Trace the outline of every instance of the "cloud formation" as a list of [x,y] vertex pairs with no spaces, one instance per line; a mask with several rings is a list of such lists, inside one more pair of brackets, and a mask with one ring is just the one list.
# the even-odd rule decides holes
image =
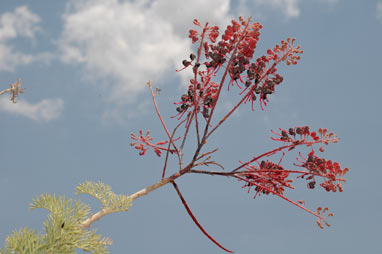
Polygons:
[[254,3],[259,6],[271,7],[271,8],[279,10],[284,14],[286,18],[296,18],[300,16],[300,9],[298,5],[299,1],[301,0],[255,0]]
[[47,122],[56,119],[61,115],[64,108],[64,102],[61,98],[55,99],[44,99],[39,102],[34,104],[28,102],[24,100],[18,100],[16,104],[12,103],[5,95],[0,98],[0,111],[1,111],[15,115],[19,115],[24,116],[32,120],[40,122]]
[[119,104],[135,101],[137,95],[146,88],[146,83],[149,79],[155,81],[165,80],[166,75],[173,73],[176,68],[180,68],[181,61],[191,52],[191,45],[187,32],[192,25],[192,20],[199,16],[212,22],[225,23],[228,15],[229,7],[229,0],[214,0],[206,1],[198,0],[185,2],[168,0],[154,1],[79,0],[71,1],[67,11],[63,17],[64,25],[64,30],[59,41],[60,48],[62,53],[61,58],[65,63],[80,64],[84,66],[89,77],[104,78],[107,83],[105,89],[109,90],[109,99]]
[[382,1],[378,1],[380,2],[377,2],[376,6],[377,18],[378,20],[382,20]]
[[19,37],[23,37],[31,39],[34,39],[35,33],[41,29],[37,24],[41,21],[40,20],[39,16],[33,13],[26,6],[22,6],[17,8],[12,12],[6,12],[0,16],[0,71],[14,71],[17,66],[28,64],[38,59],[41,59],[42,56],[34,56],[20,52],[14,49],[10,41]]

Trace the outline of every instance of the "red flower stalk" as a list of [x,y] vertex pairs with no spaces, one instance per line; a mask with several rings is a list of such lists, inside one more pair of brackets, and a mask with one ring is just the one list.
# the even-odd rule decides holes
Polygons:
[[314,155],[314,150],[308,154],[307,160],[300,154],[301,157],[305,162],[299,160],[302,164],[294,164],[297,166],[308,169],[308,172],[301,175],[300,177],[304,178],[306,175],[310,175],[305,180],[311,180],[307,185],[309,189],[314,189],[316,182],[315,177],[319,176],[327,179],[319,185],[327,191],[331,191],[336,192],[337,188],[341,193],[343,190],[340,182],[347,182],[343,177],[347,172],[348,168],[341,169],[338,162],[332,162],[331,160],[327,160]]
[[[277,68],[280,63],[285,61],[287,65],[295,65],[303,52],[299,45],[295,46],[295,39],[286,39],[272,49],[268,49],[266,55],[253,59],[260,35],[261,24],[239,17],[239,21],[233,20],[227,27],[219,39],[219,26],[210,26],[207,22],[203,27],[196,18],[193,23],[198,27],[189,31],[189,36],[193,44],[198,43],[197,51],[182,62],[183,66],[179,71],[192,67],[193,78],[189,82],[187,91],[181,95],[179,101],[175,102],[178,120],[186,116],[184,120],[177,124],[171,135],[159,111],[150,82],[148,82],[157,114],[167,135],[168,140],[152,144],[149,131],[144,135],[140,129],[138,137],[132,133],[131,138],[136,141],[131,144],[144,155],[149,148],[153,148],[155,153],[160,156],[162,151],[166,151],[166,155],[161,180],[157,183],[144,189],[140,195],[144,195],[151,191],[168,183],[172,183],[186,210],[194,222],[210,240],[225,251],[230,252],[209,235],[195,218],[175,182],[176,179],[187,173],[227,176],[245,182],[243,188],[254,189],[255,193],[254,197],[263,194],[273,194],[317,217],[317,224],[323,228],[323,222],[328,226],[326,218],[332,216],[332,212],[327,214],[328,208],[319,208],[314,212],[305,207],[305,200],[292,201],[285,196],[285,189],[293,189],[291,176],[295,174],[297,179],[306,179],[308,189],[314,189],[318,180],[323,179],[319,185],[329,192],[343,191],[341,183],[345,182],[344,176],[349,169],[341,169],[340,164],[315,155],[316,146],[320,152],[324,152],[323,145],[339,142],[337,136],[322,128],[312,132],[308,126],[294,127],[271,132],[276,136],[270,139],[282,143],[279,147],[255,156],[245,162],[239,161],[239,165],[230,171],[224,172],[199,169],[200,167],[217,166],[224,169],[221,164],[212,159],[217,149],[207,152],[202,152],[203,147],[214,132],[243,104],[250,102],[253,111],[255,101],[259,101],[261,110],[269,103],[270,95],[276,92],[276,87],[283,82],[283,77],[278,72]],[[219,121],[212,121],[214,112],[217,106],[225,83],[229,92],[232,86],[238,87],[239,100]],[[310,149],[306,158],[301,153],[295,164],[299,170],[289,170],[281,164],[286,153],[298,147]],[[183,161],[183,151],[190,129],[194,122],[197,146],[191,160],[188,164]],[[169,154],[178,156],[179,170],[165,179],[168,158]],[[175,145],[173,137],[178,128],[185,122],[186,123],[181,145]],[[279,153],[283,154],[277,163],[273,162],[268,158]],[[199,121],[200,116],[204,118],[204,122]],[[205,129],[202,131],[202,122]],[[218,75],[220,70],[223,75]]]
[[176,151],[174,150],[169,150],[169,148],[164,147],[160,147],[160,145],[164,145],[170,142],[168,141],[164,141],[158,142],[154,144],[150,143],[149,141],[153,140],[153,137],[150,136],[150,131],[148,130],[145,135],[143,135],[143,131],[139,129],[139,136],[137,136],[133,133],[131,133],[131,139],[136,140],[138,141],[130,143],[130,145],[135,147],[135,149],[140,150],[139,155],[145,155],[150,146],[151,147],[152,147],[159,158],[161,155],[161,150],[168,151],[171,153],[176,153]]

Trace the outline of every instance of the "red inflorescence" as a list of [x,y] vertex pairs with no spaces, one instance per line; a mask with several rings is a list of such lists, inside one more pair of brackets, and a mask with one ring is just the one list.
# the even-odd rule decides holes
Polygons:
[[348,172],[348,168],[341,169],[338,162],[332,162],[331,160],[327,160],[314,155],[314,150],[308,154],[308,158],[306,159],[301,156],[305,161],[300,164],[295,164],[296,166],[303,167],[309,171],[305,174],[301,175],[301,177],[305,177],[306,175],[310,175],[305,179],[310,180],[307,186],[312,190],[315,186],[316,182],[315,177],[321,177],[326,180],[319,185],[327,191],[332,191],[336,193],[337,189],[341,192],[343,191],[341,183],[347,181],[342,177]]
[[[295,202],[285,197],[284,193],[285,187],[292,189],[295,188],[291,185],[292,180],[287,178],[294,173],[297,177],[307,180],[307,189],[315,189],[318,180],[322,179],[320,186],[329,192],[343,191],[342,187],[342,183],[346,182],[345,175],[349,169],[347,168],[341,169],[340,164],[315,155],[314,145],[318,145],[323,153],[322,144],[335,143],[339,140],[333,133],[321,128],[317,131],[311,131],[308,126],[290,128],[286,130],[280,128],[280,132],[271,131],[278,137],[272,139],[276,141],[284,142],[285,145],[260,155],[245,163],[241,162],[242,166],[240,166],[246,170],[238,171],[235,176],[238,180],[246,182],[243,187],[248,187],[248,192],[254,185],[256,193],[255,197],[259,194],[269,194],[271,193],[280,197],[314,215],[318,218],[317,223],[321,228],[324,222],[327,226],[331,226],[326,222],[326,218],[332,216],[333,214],[324,215],[328,208],[323,209],[319,208],[314,212],[304,207],[305,201],[300,200]],[[284,149],[289,151],[298,146],[305,146],[311,149],[306,158],[299,152],[300,157],[294,165],[304,170],[288,170],[282,167],[280,164],[285,154]],[[283,153],[281,160],[278,164],[268,161],[262,161],[258,163],[259,158],[268,157],[274,155],[279,152]],[[257,166],[250,165],[253,162],[257,162]]]
[[[191,79],[188,88],[188,94],[191,90],[192,95],[188,95],[191,99],[181,101],[176,103],[181,105],[177,108],[179,119],[190,109],[202,114],[206,118],[208,118],[211,107],[205,105],[213,105],[215,101],[206,95],[206,89],[210,89],[212,83],[217,73],[222,67],[226,70],[224,75],[228,75],[229,79],[229,83],[228,88],[234,84],[241,89],[245,88],[240,94],[244,94],[243,103],[250,102],[254,111],[254,103],[258,97],[262,109],[266,106],[269,101],[269,96],[275,92],[275,87],[283,82],[283,77],[277,73],[277,65],[282,61],[286,61],[288,65],[297,63],[300,58],[299,54],[303,53],[299,46],[294,46],[295,39],[288,39],[275,46],[273,50],[268,49],[267,54],[252,61],[260,35],[261,23],[247,21],[240,17],[238,21],[232,19],[232,24],[227,26],[219,41],[219,27],[206,24],[203,28],[198,20],[194,20],[194,24],[202,30],[201,32],[191,29],[189,36],[194,44],[199,40],[200,44],[197,56],[190,60],[183,60],[184,69],[192,65],[195,77]],[[223,81],[218,86],[217,90],[221,89],[224,83]],[[205,66],[204,71],[199,67]],[[204,62],[200,57],[204,55]]]
[[[162,153],[162,150],[166,151],[169,149],[161,146],[162,145],[168,144],[168,141],[164,141],[158,142],[154,144],[150,143],[149,141],[153,140],[153,137],[150,136],[150,131],[148,130],[145,135],[143,135],[143,131],[139,129],[139,136],[137,136],[133,133],[131,133],[131,139],[136,140],[136,142],[134,142],[130,143],[130,145],[135,147],[135,149],[140,150],[139,155],[145,155],[147,151],[151,147],[153,148],[158,157],[160,157]],[[173,150],[169,150],[170,153],[175,153],[175,151]]]
[[293,180],[291,179],[287,179],[290,173],[281,166],[269,161],[262,161],[257,168],[251,165],[248,165],[243,168],[248,169],[240,173],[246,178],[246,183],[244,187],[248,187],[250,188],[254,185],[256,193],[255,197],[260,193],[267,194],[267,196],[270,192],[280,194],[278,195],[283,195],[285,187],[292,188],[290,184]]

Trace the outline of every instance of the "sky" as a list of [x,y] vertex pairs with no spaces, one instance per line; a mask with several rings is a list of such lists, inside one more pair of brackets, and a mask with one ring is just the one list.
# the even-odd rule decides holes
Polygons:
[[[382,173],[380,162],[382,117],[381,89],[382,1],[330,0],[217,0],[201,1],[150,0],[138,1],[96,0],[41,1],[0,0],[0,90],[6,89],[19,78],[25,91],[13,105],[8,94],[0,96],[0,247],[13,230],[25,226],[41,231],[47,211],[27,210],[32,199],[43,193],[62,195],[89,203],[95,213],[101,206],[90,197],[74,195],[75,187],[85,181],[101,181],[110,185],[117,194],[131,194],[158,181],[161,177],[163,160],[150,151],[143,157],[131,146],[130,133],[149,130],[156,141],[164,140],[166,136],[156,115],[146,83],[150,79],[154,87],[162,90],[156,100],[167,124],[172,130],[178,123],[174,104],[186,90],[189,71],[175,72],[194,49],[188,36],[194,18],[224,28],[233,18],[250,16],[264,25],[255,58],[287,37],[294,37],[305,52],[296,66],[281,65],[278,72],[285,78],[263,112],[258,106],[253,113],[248,105],[243,105],[211,138],[208,149],[220,148],[213,158],[229,170],[246,160],[280,145],[270,139],[272,129],[309,125],[311,129],[326,128],[339,136],[340,142],[326,147],[325,157],[350,168],[343,193],[327,193],[324,189],[307,190],[305,182],[296,180],[296,189],[287,191],[286,196],[293,200],[305,200],[308,208],[328,206],[335,216],[330,218],[331,228],[319,229],[313,216],[275,196],[260,196],[255,199],[235,180],[218,176],[184,175],[177,183],[195,216],[208,232],[224,246],[238,253],[348,253],[382,253],[380,239],[382,196],[379,186]],[[223,253],[220,249],[208,240],[192,222],[171,185],[166,186],[134,201],[129,212],[108,215],[92,225],[101,234],[114,240],[110,253]],[[225,91],[215,120],[223,116],[238,99],[239,89]],[[293,169],[298,152],[290,152],[283,160],[284,168]],[[176,158],[170,161],[169,174],[177,170]],[[196,146],[191,140],[185,151],[190,151]]]

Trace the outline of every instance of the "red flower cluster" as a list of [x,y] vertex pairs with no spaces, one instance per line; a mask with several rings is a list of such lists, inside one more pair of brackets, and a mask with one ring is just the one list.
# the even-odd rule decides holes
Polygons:
[[[185,114],[187,118],[177,124],[171,135],[163,120],[156,103],[155,96],[150,82],[148,82],[156,111],[171,144],[166,141],[150,144],[151,138],[148,131],[145,136],[140,129],[138,137],[132,133],[131,138],[137,141],[131,144],[138,150],[140,155],[144,155],[151,146],[159,157],[163,150],[167,152],[162,175],[162,183],[172,183],[187,211],[195,223],[208,238],[225,251],[230,252],[209,235],[197,221],[188,206],[175,182],[177,178],[187,173],[194,173],[232,177],[244,182],[243,188],[254,189],[256,193],[254,197],[258,195],[271,193],[304,210],[318,218],[317,223],[321,228],[324,222],[329,226],[325,219],[333,214],[325,214],[329,208],[319,208],[314,212],[305,207],[305,201],[292,201],[284,195],[286,188],[294,189],[290,176],[294,174],[299,178],[307,180],[307,187],[313,190],[316,186],[316,179],[324,179],[320,186],[327,191],[342,191],[341,183],[345,182],[344,175],[348,172],[347,168],[341,169],[339,163],[328,160],[315,155],[315,145],[319,147],[319,152],[325,152],[321,145],[338,142],[336,135],[322,128],[312,132],[308,126],[300,126],[287,129],[282,129],[278,132],[272,131],[276,136],[271,138],[282,143],[279,147],[256,156],[245,162],[239,161],[240,165],[228,172],[201,170],[196,168],[212,165],[224,167],[212,159],[212,155],[217,149],[203,153],[202,149],[216,129],[220,127],[234,112],[240,105],[250,102],[254,111],[254,101],[258,101],[262,110],[269,101],[269,97],[283,81],[283,77],[277,73],[278,64],[285,61],[287,65],[296,65],[302,52],[299,45],[295,46],[295,39],[289,38],[273,48],[267,50],[265,55],[253,59],[262,27],[260,23],[247,21],[240,17],[238,21],[232,19],[219,40],[219,27],[206,24],[203,26],[195,19],[193,23],[202,31],[190,30],[189,37],[193,43],[199,42],[198,51],[182,61],[184,67],[178,71],[191,67],[194,75],[188,85],[187,92],[182,95],[179,102],[175,102],[180,120]],[[227,90],[234,86],[241,90],[239,100],[219,121],[211,121],[223,87],[227,82]],[[286,152],[294,149],[299,146],[306,147],[311,151],[306,158],[299,153],[301,158],[297,158],[297,170],[289,170],[280,165]],[[195,134],[197,145],[193,158],[188,164],[184,164],[183,149],[190,130],[191,123],[195,123]],[[179,161],[179,171],[165,179],[165,175],[169,153],[177,154]],[[177,130],[183,123],[186,123],[181,145],[177,146],[173,138]],[[268,158],[280,152],[282,156],[278,163],[270,162]],[[199,120],[200,114],[206,122],[203,129]],[[224,72],[219,77],[220,81],[215,80],[220,69]],[[168,144],[167,149],[160,146]]]
[[[233,20],[231,25],[228,25],[220,40],[217,40],[219,33],[219,27],[206,24],[203,28],[198,20],[194,20],[194,24],[201,28],[201,32],[191,29],[189,36],[193,43],[200,41],[200,45],[197,55],[191,54],[190,57],[191,61],[187,60],[183,60],[184,69],[193,65],[194,78],[190,80],[188,88],[188,98],[176,103],[182,105],[176,109],[180,118],[190,109],[194,110],[198,113],[202,113],[205,118],[208,118],[210,107],[204,105],[211,104],[218,100],[226,75],[230,78],[228,88],[234,84],[242,90],[241,83],[246,87],[240,94],[244,94],[240,104],[250,101],[254,111],[254,101],[259,97],[261,109],[268,104],[268,96],[275,92],[275,86],[281,84],[283,80],[282,76],[276,73],[277,69],[276,66],[282,61],[286,61],[288,65],[297,63],[300,58],[299,54],[303,53],[299,46],[294,46],[295,39],[288,39],[275,46],[273,50],[269,49],[266,56],[258,57],[255,62],[251,62],[254,55],[262,26],[261,23],[246,21],[240,16],[239,21]],[[222,67],[226,69],[220,84],[213,81],[213,79]],[[214,87],[217,92],[216,99],[208,96],[208,90]],[[203,54],[206,60],[200,59]],[[202,65],[206,69],[201,69]]]
[[321,145],[322,144],[328,145],[329,142],[335,143],[339,142],[337,137],[333,132],[328,133],[326,129],[319,128],[318,132],[311,132],[309,126],[299,127],[289,128],[288,131],[280,128],[281,133],[279,133],[272,131],[275,134],[280,138],[271,138],[272,140],[279,141],[293,144],[289,147],[289,151],[295,148],[295,146],[303,144],[307,146],[311,146],[314,144],[319,144],[319,149],[322,153],[324,150]]
[[163,145],[168,144],[168,141],[164,141],[158,142],[154,144],[150,143],[149,141],[153,140],[153,137],[150,136],[150,131],[148,130],[145,135],[143,135],[143,131],[139,129],[139,136],[137,136],[133,133],[131,133],[131,139],[136,140],[136,142],[130,143],[130,145],[135,147],[135,149],[140,150],[139,155],[145,155],[150,146],[151,147],[153,148],[158,157],[160,157],[162,152],[161,150],[168,151],[172,153],[176,152],[173,150],[168,150],[168,148],[160,147],[160,145]]
[[242,187],[249,187],[248,192],[252,186],[255,186],[256,193],[255,197],[260,193],[267,194],[267,196],[270,192],[277,193],[283,195],[284,191],[284,187],[293,188],[290,184],[293,180],[287,179],[289,175],[289,172],[279,165],[269,161],[261,161],[258,168],[251,165],[245,166],[246,171],[241,172],[245,179],[246,184]]
[[305,168],[309,171],[299,176],[303,178],[307,175],[309,175],[305,180],[312,180],[307,184],[308,188],[313,189],[315,188],[316,180],[314,178],[318,176],[327,179],[319,185],[329,192],[330,191],[336,192],[338,187],[338,189],[341,193],[343,191],[341,183],[347,181],[342,177],[348,172],[348,168],[341,169],[338,162],[332,162],[331,160],[327,160],[314,155],[314,150],[308,154],[308,159],[301,156],[304,161],[303,163],[300,159],[301,165],[296,164],[294,165]]
[[[323,150],[321,144],[328,144],[331,142],[336,143],[338,139],[335,134],[321,128],[317,132],[313,131],[307,126],[301,127],[296,127],[285,130],[280,128],[280,133],[271,131],[279,137],[271,139],[278,141],[283,142],[285,145],[272,150],[255,157],[249,161],[244,163],[240,161],[241,166],[232,171],[237,179],[245,182],[243,188],[248,187],[248,193],[253,185],[255,186],[256,196],[261,193],[266,194],[272,193],[289,202],[312,214],[318,218],[317,223],[321,228],[324,221],[327,226],[331,226],[326,221],[326,217],[334,215],[333,214],[323,215],[328,209],[319,208],[314,212],[304,207],[305,201],[300,200],[295,202],[287,198],[284,194],[285,187],[295,189],[291,184],[293,180],[287,178],[293,174],[300,178],[307,180],[307,188],[312,189],[316,188],[317,179],[321,178],[324,181],[319,185],[329,192],[343,191],[341,183],[346,182],[344,175],[348,172],[348,168],[341,169],[340,164],[336,162],[319,157],[315,155],[314,145],[319,145],[321,153]],[[293,164],[305,170],[288,170],[281,166],[280,164],[285,154],[285,150],[290,151],[298,146],[304,146],[312,149],[306,158],[299,152],[301,158],[297,158],[298,164]],[[268,161],[264,161],[258,162],[262,158],[274,155],[282,151],[282,157],[278,164]],[[250,164],[255,162],[257,162],[257,167]]]

